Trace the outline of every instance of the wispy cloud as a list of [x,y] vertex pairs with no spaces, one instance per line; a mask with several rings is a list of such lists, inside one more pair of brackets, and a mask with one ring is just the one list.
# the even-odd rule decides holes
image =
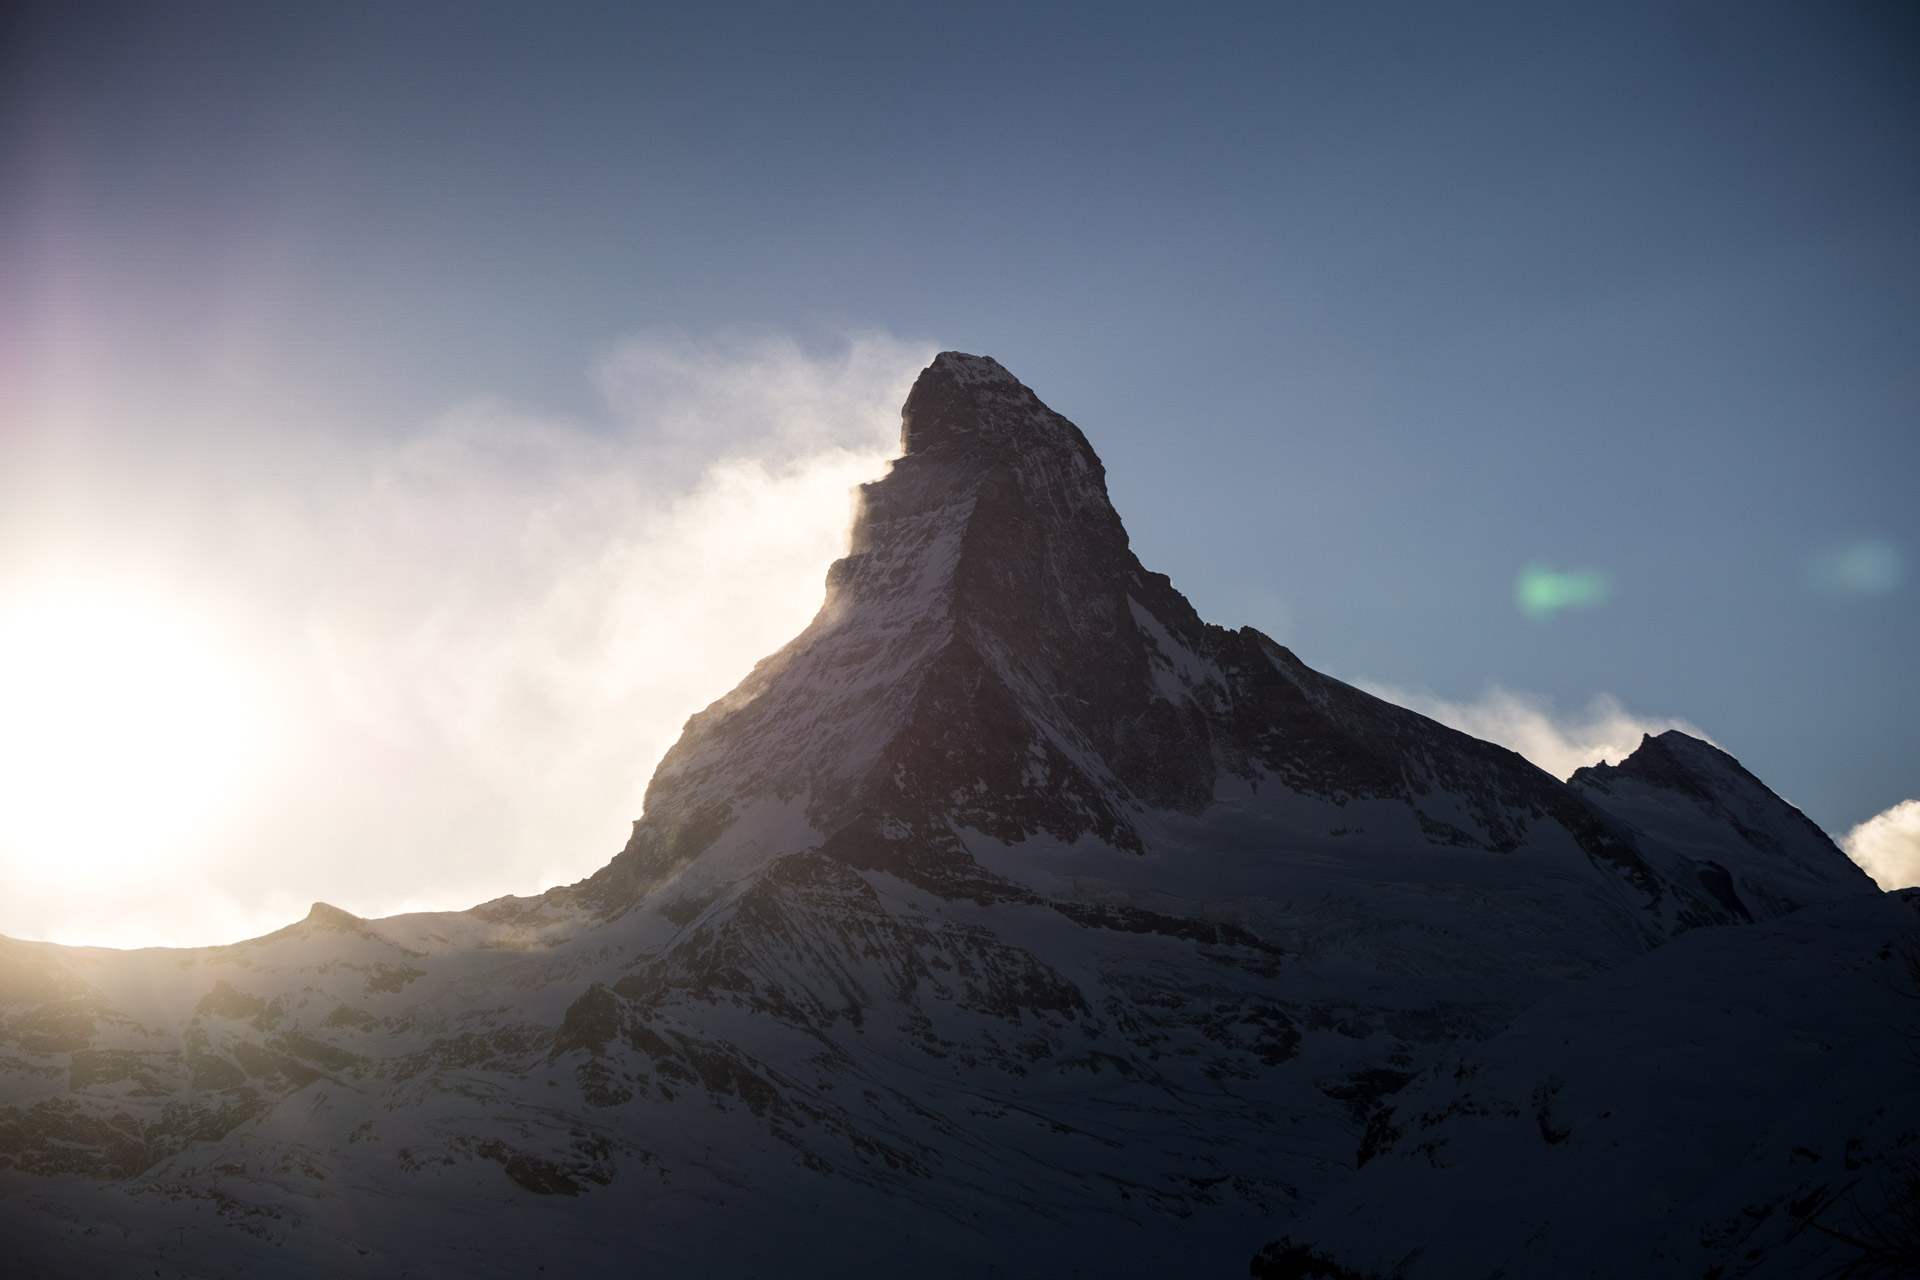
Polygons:
[[1493,686],[1475,702],[1458,702],[1362,680],[1359,686],[1382,698],[1418,712],[1451,727],[1514,750],[1550,774],[1565,780],[1578,768],[1601,762],[1616,763],[1637,748],[1643,736],[1677,728],[1696,737],[1707,738],[1700,729],[1681,719],[1644,716],[1627,711],[1613,695],[1597,694],[1581,712],[1562,713],[1546,697]]
[[1920,885],[1920,800],[1907,799],[1854,827],[1838,841],[1845,852],[1886,891]]
[[486,401],[456,407],[403,440],[256,441],[258,453],[288,455],[241,486],[209,482],[194,537],[230,550],[170,567],[197,597],[221,597],[269,687],[278,745],[258,784],[192,854],[131,872],[120,885],[53,886],[0,908],[0,933],[108,942],[225,940],[252,926],[284,923],[319,898],[367,915],[419,907],[459,908],[506,892],[527,893],[589,874],[621,847],[653,766],[688,718],[802,628],[821,603],[826,565],[843,551],[852,486],[879,473],[897,448],[899,403],[934,348],[881,335],[854,335],[823,356],[783,337],[646,334],[617,346],[598,370],[605,412],[577,422]]

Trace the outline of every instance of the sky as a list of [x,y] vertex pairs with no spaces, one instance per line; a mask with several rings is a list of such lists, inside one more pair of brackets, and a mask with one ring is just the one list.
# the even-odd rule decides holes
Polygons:
[[221,942],[281,925],[321,899],[366,915],[471,903],[581,878],[619,850],[654,763],[685,719],[806,623],[845,530],[848,487],[884,468],[911,377],[940,348],[993,355],[1088,433],[1138,552],[1218,624],[1259,626],[1318,668],[1520,749],[1558,774],[1677,725],[1723,746],[1893,883],[1919,878],[1920,626],[1920,20],[1903,4],[682,5],[429,3],[104,5],[77,1],[0,13],[0,934],[112,945]]

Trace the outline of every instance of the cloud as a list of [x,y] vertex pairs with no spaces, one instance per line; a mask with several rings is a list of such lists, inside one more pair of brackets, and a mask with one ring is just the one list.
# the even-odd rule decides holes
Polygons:
[[1676,728],[1705,740],[1704,732],[1682,719],[1644,717],[1629,712],[1612,695],[1597,694],[1582,712],[1562,714],[1545,697],[1493,687],[1475,702],[1455,702],[1362,680],[1358,685],[1377,696],[1420,713],[1456,729],[1512,749],[1555,777],[1565,779],[1580,767],[1602,762],[1617,763],[1638,747],[1643,736]]
[[113,884],[56,885],[0,903],[0,933],[112,944],[219,942],[299,917],[317,899],[369,916],[416,908],[462,908],[504,893],[530,893],[592,873],[622,847],[653,767],[688,719],[801,629],[821,604],[826,565],[843,551],[853,485],[878,475],[897,450],[899,403],[935,348],[878,334],[853,335],[823,355],[782,336],[653,334],[621,342],[598,367],[603,412],[575,421],[482,400],[455,407],[398,440],[268,430],[178,473],[199,484],[191,521],[166,524],[169,551],[148,567],[186,599],[209,600],[266,688],[277,744],[252,787],[188,857],[160,861]]
[[1837,841],[1851,859],[1870,875],[1884,891],[1920,885],[1920,800],[1907,799],[1854,827]]

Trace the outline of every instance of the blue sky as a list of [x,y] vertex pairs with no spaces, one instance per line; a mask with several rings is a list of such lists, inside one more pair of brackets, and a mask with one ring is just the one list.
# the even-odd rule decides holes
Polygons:
[[[1920,60],[1920,25],[1903,5],[624,5],[435,4],[12,6],[0,23],[0,356],[6,360],[0,565],[37,563],[228,556],[249,492],[270,506],[313,451],[384,450],[475,401],[611,433],[605,369],[637,334],[735,352],[789,340],[801,360],[843,360],[851,335],[994,355],[1089,433],[1139,552],[1218,623],[1259,625],[1332,674],[1464,703],[1503,687],[1573,710],[1603,692],[1637,713],[1695,724],[1834,832],[1920,792]],[[1515,602],[1527,566],[1605,581],[1588,605],[1530,618]]]

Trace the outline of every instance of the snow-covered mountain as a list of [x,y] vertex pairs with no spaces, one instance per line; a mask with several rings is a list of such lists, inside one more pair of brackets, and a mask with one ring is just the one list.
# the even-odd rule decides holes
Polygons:
[[[1895,951],[1917,926],[1803,817],[1714,747],[1672,732],[1565,785],[1516,756],[1319,674],[1260,632],[1213,627],[1133,555],[1088,441],[992,360],[946,352],[921,375],[903,409],[902,458],[860,493],[854,532],[815,622],[690,724],[661,764],[626,849],[580,884],[458,912],[362,920],[324,905],[280,933],[218,949],[125,952],[0,940],[0,1259],[17,1274],[527,1275],[540,1269],[714,1275],[1242,1274],[1265,1242],[1262,1267],[1398,1267],[1431,1227],[1386,1231],[1423,1134],[1497,1082],[1502,1100],[1547,1070],[1557,1098],[1595,1098],[1664,1036],[1691,1036],[1703,1077],[1763,1058],[1755,1021],[1702,1023],[1698,1003],[1778,1001],[1810,1026],[1854,1026],[1866,1054],[1899,1043],[1893,1023],[1857,1026],[1888,963],[1858,958],[1869,937]],[[1612,1123],[1649,1151],[1693,1140],[1648,1088],[1624,1089]],[[1700,1135],[1785,1122],[1781,1091],[1748,1090],[1696,1111]],[[1499,1153],[1504,1129],[1474,1173],[1479,1186],[1517,1179],[1529,1212],[1554,1216],[1554,1181]],[[1535,1051],[1567,1019],[1596,1027],[1619,1021],[1605,1051]],[[1692,1219],[1670,1207],[1606,1222],[1655,1246]],[[1912,1092],[1847,1159],[1890,1161]],[[1471,1234],[1474,1197],[1435,1171],[1456,1199],[1447,1227]],[[1528,1273],[1530,1244],[1501,1251],[1508,1276]]]

